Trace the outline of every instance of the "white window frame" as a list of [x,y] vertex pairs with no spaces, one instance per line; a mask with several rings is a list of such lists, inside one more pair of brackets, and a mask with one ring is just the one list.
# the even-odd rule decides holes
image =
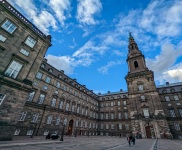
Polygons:
[[69,111],[69,103],[66,103],[66,111]]
[[25,44],[31,48],[33,48],[35,45],[37,41],[33,38],[29,36],[28,36],[26,40],[25,39]]
[[56,98],[52,98],[51,103],[51,107],[55,107],[56,105],[56,100],[57,102]]
[[27,99],[27,101],[31,102],[32,101],[35,94],[34,90],[33,92],[29,93],[29,95]]
[[169,111],[170,113],[170,117],[176,117],[176,115],[174,109],[170,109]]
[[59,109],[63,109],[63,108],[64,103],[62,99],[59,104]]
[[168,101],[170,101],[170,97],[169,96],[165,96],[165,100]]
[[27,135],[32,135],[33,134],[33,130],[27,130],[26,136]]
[[15,60],[13,60],[6,70],[5,73],[6,76],[10,77],[15,79],[18,75],[23,66],[23,64]]
[[119,123],[119,130],[122,130],[122,125],[123,124]]
[[179,124],[178,123],[174,123],[174,127],[176,131],[180,131],[181,129]]
[[114,106],[114,102],[111,102],[111,107]]
[[14,135],[19,135],[20,131],[20,129],[16,129],[14,133]]
[[72,112],[76,111],[75,110],[75,105],[72,104]]
[[124,113],[125,119],[128,119],[128,113],[126,112]]
[[56,119],[56,124],[54,125],[59,125],[61,121],[60,117],[59,115]]
[[144,116],[147,118],[149,117],[149,112],[148,108],[144,108],[143,111]]
[[33,123],[37,123],[38,121],[39,113],[36,113],[32,115],[32,119],[31,122]]
[[44,94],[40,94],[38,101],[38,104],[43,104],[43,103],[45,99],[45,95]]
[[56,87],[59,88],[61,87],[61,84],[58,80],[56,83]]
[[174,95],[174,100],[179,100],[179,99],[178,95]]
[[38,79],[42,79],[42,77],[43,73],[39,72],[37,72],[36,77]]
[[1,26],[3,29],[12,34],[15,30],[16,30],[17,26],[9,20],[7,19]]
[[141,91],[143,91],[143,84],[139,84],[138,86],[138,90]]
[[26,49],[21,48],[19,52],[26,56],[29,56],[29,51],[25,50]]
[[27,113],[26,111],[22,111],[19,116],[18,122],[19,121],[24,121],[26,117]]
[[52,122],[52,115],[49,115],[47,118],[46,124],[51,124]]
[[121,104],[119,100],[118,102],[118,106],[122,105]]
[[121,114],[121,112],[119,112],[118,115],[118,119],[122,119]]
[[0,35],[0,40],[1,42],[5,42],[7,38],[2,35]]
[[2,104],[6,96],[5,94],[1,93],[0,94],[0,106]]
[[77,106],[77,113],[81,112],[80,111],[80,106]]
[[109,114],[107,112],[106,114],[106,118],[108,121],[109,117]]
[[47,76],[46,77],[45,82],[48,83],[52,82],[51,81],[51,77]]

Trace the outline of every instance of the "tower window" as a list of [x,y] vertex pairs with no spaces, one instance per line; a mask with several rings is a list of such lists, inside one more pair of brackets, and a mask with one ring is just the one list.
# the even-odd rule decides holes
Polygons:
[[134,63],[135,68],[138,68],[138,62],[136,60]]

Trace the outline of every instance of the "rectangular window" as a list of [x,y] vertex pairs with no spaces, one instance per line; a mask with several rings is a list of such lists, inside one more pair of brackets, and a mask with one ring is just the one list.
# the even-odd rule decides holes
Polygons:
[[87,116],[88,114],[88,110],[86,109],[85,115]]
[[19,135],[20,131],[20,129],[16,129],[14,133],[14,135]]
[[4,100],[6,96],[5,94],[0,93],[0,106]]
[[46,125],[47,124],[51,124],[52,120],[52,116],[50,114],[47,119]]
[[111,113],[111,119],[114,119],[114,113]]
[[56,86],[58,88],[62,87],[61,86],[60,82],[57,81]]
[[119,126],[119,130],[122,130],[122,124],[120,122]]
[[29,54],[29,52],[27,50],[23,49],[21,49],[20,52],[21,53],[26,56],[30,55]]
[[77,107],[77,113],[81,112],[80,111],[80,107],[78,105]]
[[126,101],[123,101],[123,104],[126,105]]
[[0,40],[1,42],[5,42],[5,41],[7,38],[2,35],[0,35]]
[[129,130],[129,125],[127,124],[125,124],[125,129],[128,130]]
[[59,125],[61,120],[60,119],[59,115],[56,119],[56,124],[54,125]]
[[106,125],[106,129],[109,129],[109,125],[107,123]]
[[35,94],[35,92],[31,92],[30,94],[29,92],[29,95],[27,99],[27,101],[31,102],[32,101]]
[[179,109],[179,112],[181,118],[182,116],[182,109]]
[[28,130],[26,135],[32,135],[33,134],[33,130]]
[[107,116],[109,116],[107,112],[106,115],[106,119],[110,118]]
[[165,96],[165,100],[167,101],[171,101],[170,100],[169,96]]
[[113,104],[115,103],[111,102],[111,106],[115,105]]
[[128,113],[126,112],[124,113],[125,119],[128,119]]
[[101,129],[103,129],[103,124],[101,124]]
[[100,119],[103,120],[103,113],[101,113],[101,115]]
[[53,107],[57,106],[56,105],[56,99],[54,98],[52,98],[51,105]]
[[149,113],[148,109],[143,109],[143,113],[145,117],[149,117]]
[[14,32],[17,27],[11,22],[8,20],[6,20],[2,25],[1,27],[7,31],[7,32],[12,33]]
[[114,124],[111,124],[111,129],[114,129]]
[[41,72],[37,72],[36,77],[36,78],[41,79],[43,74]]
[[38,104],[43,104],[45,97],[45,95],[44,94],[40,94],[38,101]]
[[72,112],[76,111],[75,110],[75,105],[72,105]]
[[39,113],[34,113],[36,114],[33,114],[31,122],[33,123],[37,123],[38,121]]
[[178,123],[174,123],[174,127],[176,131],[180,131],[181,129],[180,130],[180,125]]
[[76,127],[78,127],[78,120],[76,120]]
[[36,43],[36,40],[35,40],[31,37],[30,36],[26,39],[25,44],[26,44],[30,47],[33,48]]
[[120,101],[118,101],[118,106],[120,106]]
[[176,94],[174,97],[174,100],[179,100],[179,98]]
[[62,109],[63,109],[63,101],[60,101],[59,108]]
[[175,112],[172,108],[171,110],[169,110],[171,118],[172,117],[176,117]]
[[24,121],[26,116],[27,112],[21,112],[19,117],[18,121]]
[[9,77],[16,78],[21,69],[23,65],[20,63],[14,60],[13,60],[6,71],[5,70],[5,75],[7,75]]
[[69,103],[67,103],[66,106],[66,111],[69,111]]
[[50,83],[51,79],[51,78],[47,76],[45,80],[46,83]]
[[118,119],[121,119],[121,113],[118,113]]

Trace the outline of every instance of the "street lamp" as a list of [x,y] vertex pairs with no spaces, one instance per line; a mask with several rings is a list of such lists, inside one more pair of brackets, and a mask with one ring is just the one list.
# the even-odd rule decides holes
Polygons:
[[61,141],[65,140],[63,139],[64,135],[64,131],[66,124],[67,120],[66,122],[66,118],[63,123],[63,127],[61,136],[60,141]]

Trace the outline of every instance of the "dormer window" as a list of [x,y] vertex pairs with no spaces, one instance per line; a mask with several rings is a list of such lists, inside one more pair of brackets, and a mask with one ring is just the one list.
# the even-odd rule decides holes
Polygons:
[[51,69],[47,70],[51,73],[54,71]]
[[59,75],[59,78],[62,78],[62,75]]
[[43,64],[41,64],[41,68],[45,68],[45,65]]

